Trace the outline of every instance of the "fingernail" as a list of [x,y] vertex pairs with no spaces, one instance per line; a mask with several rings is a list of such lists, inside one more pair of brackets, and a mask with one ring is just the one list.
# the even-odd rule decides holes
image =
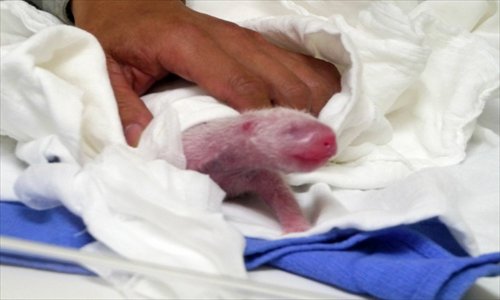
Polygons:
[[135,147],[138,145],[141,135],[143,131],[143,127],[140,125],[136,123],[127,126],[124,131],[124,134],[127,142],[130,146]]

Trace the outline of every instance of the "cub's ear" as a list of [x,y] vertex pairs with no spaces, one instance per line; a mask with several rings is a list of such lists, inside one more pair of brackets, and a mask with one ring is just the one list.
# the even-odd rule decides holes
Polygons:
[[241,126],[242,131],[246,133],[252,133],[255,127],[256,123],[254,120],[247,120],[243,122]]

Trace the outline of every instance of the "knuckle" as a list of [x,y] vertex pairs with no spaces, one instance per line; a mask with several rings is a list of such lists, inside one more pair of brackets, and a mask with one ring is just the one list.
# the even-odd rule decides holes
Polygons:
[[335,93],[340,91],[341,81],[341,76],[336,66],[328,62],[320,60],[315,60],[315,66],[316,64],[315,71],[316,79],[311,81],[310,85],[318,85],[314,87],[321,90],[325,93],[329,93],[331,95]]
[[183,22],[183,23],[175,28],[175,29],[168,33],[169,37],[173,36],[180,41],[187,39],[196,40],[201,37],[207,36],[205,30],[200,27],[199,25],[191,23],[185,22]]
[[224,35],[233,38],[237,39],[241,41],[242,40],[256,39],[260,37],[260,34],[253,30],[242,27],[235,23],[229,22],[224,22],[221,27]]
[[310,85],[311,90],[314,91],[314,99],[321,102],[325,102],[329,100],[337,91],[338,93],[337,85],[335,84],[325,83],[315,82]]
[[327,86],[329,90],[333,91],[333,93],[339,92],[341,88],[341,76],[339,72],[335,66],[331,65],[329,66],[332,68],[328,68],[327,73],[327,75],[323,77],[327,80],[326,81],[325,86]]
[[182,56],[191,55],[199,50],[198,45],[203,41],[207,39],[207,33],[201,28],[197,25],[189,23],[185,23],[180,25],[170,32],[168,33],[168,37],[163,39],[160,44],[161,48],[165,51],[172,52],[178,56]]
[[268,43],[266,39],[263,36],[263,35],[256,31],[251,30],[247,29],[249,30],[246,30],[248,36],[260,43]]
[[321,84],[323,83],[312,83],[311,88],[314,92],[312,99],[311,111],[312,111],[314,115],[318,115],[324,106],[327,104],[334,94],[340,91],[337,86],[327,83]]
[[229,84],[238,94],[245,95],[249,95],[264,91],[266,89],[265,85],[262,80],[257,77],[251,75],[243,74],[237,74],[229,77]]
[[312,95],[312,92],[310,88],[305,84],[300,82],[300,83],[289,84],[283,87],[282,90],[282,94],[288,99],[293,100],[293,102],[299,104],[300,106],[307,105]]
[[240,26],[235,23],[229,22],[223,22],[222,27],[222,28],[225,32],[225,33],[230,35],[232,34],[236,35],[240,35],[240,36],[245,33],[245,31],[247,30]]
[[237,110],[242,111],[250,109],[258,109],[270,106],[269,93],[268,89],[264,82],[259,78],[251,75],[243,74],[238,74],[229,78],[229,83],[230,89],[228,92],[225,102]]

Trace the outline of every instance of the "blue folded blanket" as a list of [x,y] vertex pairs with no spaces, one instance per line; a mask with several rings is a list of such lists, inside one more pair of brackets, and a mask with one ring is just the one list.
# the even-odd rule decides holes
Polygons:
[[[477,257],[469,257],[459,246],[442,224],[433,219],[414,226],[401,226],[370,232],[358,232],[354,230],[333,230],[327,233],[306,238],[272,241],[248,238],[245,254],[247,269],[251,270],[263,265],[267,265],[300,275],[356,293],[383,299],[459,299],[475,281],[478,277],[500,275],[500,253],[494,253]],[[435,225],[448,249],[444,248],[430,238],[419,232],[420,227],[427,227],[428,223]]]
[[[81,219],[73,214],[63,207],[59,207],[52,209],[42,211],[31,209],[20,203],[8,202],[0,202],[0,234],[3,235],[13,237],[70,248],[74,248],[78,249],[95,240],[90,234],[86,232],[86,228]],[[0,251],[0,263],[5,264],[48,270],[66,273],[73,273],[89,275],[94,273],[80,266],[75,264],[32,257],[17,253],[12,253],[2,248]]]
[[[463,294],[479,277],[500,275],[500,252],[470,258],[453,238],[446,227],[436,219],[430,219],[416,224],[401,226],[370,232],[362,232],[351,229],[334,229],[327,233],[304,238],[299,238],[271,241],[248,238],[245,253],[245,260],[249,271],[264,265],[277,268],[306,277],[356,293],[383,299],[459,299]],[[36,211],[16,203],[0,202],[0,231],[2,235],[17,237],[66,247],[79,248],[93,241],[81,220],[62,207],[44,211]],[[88,274],[92,273],[80,266],[30,257],[11,253],[1,248],[0,255],[0,263],[65,272]]]

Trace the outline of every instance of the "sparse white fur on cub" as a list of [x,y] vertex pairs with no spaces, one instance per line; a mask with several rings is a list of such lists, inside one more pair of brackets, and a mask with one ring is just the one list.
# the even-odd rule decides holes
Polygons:
[[239,116],[219,119],[198,125],[185,131],[183,135],[183,145],[188,168],[207,174],[231,197],[246,193],[255,193],[270,206],[285,232],[305,231],[310,227],[309,223],[304,217],[289,187],[282,179],[281,173],[312,171],[326,163],[336,152],[335,132],[309,114],[288,108],[272,108],[246,112]]

